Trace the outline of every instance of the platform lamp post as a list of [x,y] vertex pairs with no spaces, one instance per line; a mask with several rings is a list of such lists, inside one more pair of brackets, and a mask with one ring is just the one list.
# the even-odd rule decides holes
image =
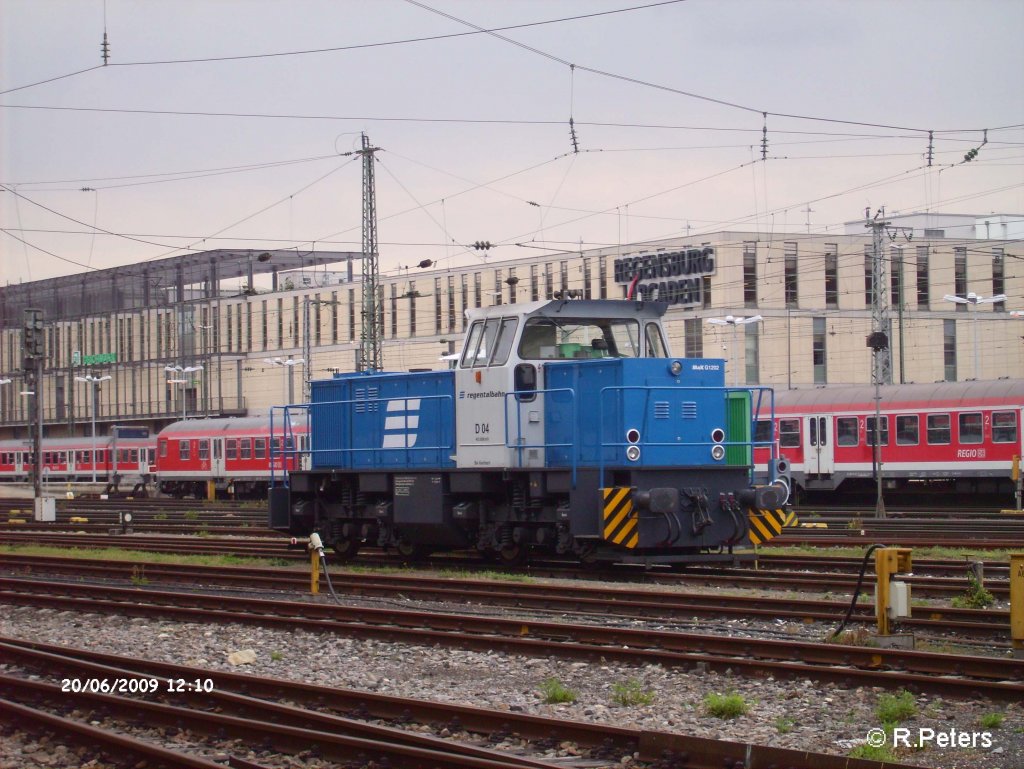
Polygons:
[[293,358],[283,359],[279,357],[262,359],[264,362],[273,366],[277,366],[282,367],[285,377],[285,392],[286,404],[290,404],[293,400],[293,381],[291,372],[293,367],[299,365],[303,365],[306,361],[302,358],[295,359]]
[[980,296],[973,292],[969,292],[966,297],[962,297],[948,294],[944,296],[944,300],[959,304],[968,305],[970,312],[970,307],[974,306],[972,323],[973,331],[974,359],[974,380],[978,382],[979,374],[979,353],[977,331],[977,305],[991,303],[1004,302],[1007,298],[1005,294],[1000,294],[985,298]]
[[[728,315],[723,318],[709,318],[708,323],[719,325],[727,325],[732,327],[732,348],[731,353],[735,355],[737,340],[737,326],[763,321],[762,315],[758,315],[747,317],[740,317]],[[738,386],[739,382],[739,373],[740,365],[736,365],[734,369],[734,386]]]
[[89,374],[83,377],[79,376],[74,377],[75,381],[92,384],[92,409],[91,422],[92,444],[91,464],[92,466],[92,483],[97,483],[96,458],[96,429],[97,401],[99,384],[104,381],[111,380],[111,376],[107,375],[99,377]]
[[182,420],[184,421],[187,417],[187,407],[186,386],[190,380],[185,375],[201,371],[205,368],[201,365],[184,367],[176,365],[167,365],[164,370],[170,373],[178,373],[182,375],[176,378],[167,380],[170,383],[183,385],[181,394],[182,402]]

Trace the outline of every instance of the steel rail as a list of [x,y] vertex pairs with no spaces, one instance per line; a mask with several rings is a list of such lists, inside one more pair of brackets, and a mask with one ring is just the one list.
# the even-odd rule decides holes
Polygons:
[[[253,623],[265,626],[336,632],[420,645],[435,643],[447,646],[532,655],[551,655],[590,659],[606,658],[629,663],[642,662],[736,670],[753,675],[787,675],[839,682],[845,686],[866,685],[892,686],[947,694],[1017,700],[1024,698],[1024,661],[973,657],[926,652],[869,648],[841,645],[714,636],[481,616],[331,605],[319,603],[240,598],[234,596],[121,589],[103,586],[104,599],[90,598],[95,586],[62,584],[39,585],[22,580],[1,579],[0,603],[58,607],[62,609],[192,621]],[[51,588],[60,588],[66,595],[46,594]]]
[[[630,589],[620,587],[510,583],[498,581],[347,572],[335,590],[348,595],[389,597],[400,593],[406,598],[464,603],[498,604],[525,608],[671,620],[733,615],[770,621],[783,617],[804,621],[836,622],[848,607],[848,601],[803,600]],[[26,573],[56,573],[97,578],[157,581],[252,588],[306,590],[309,573],[283,569],[91,561],[58,557],[0,554],[0,566]],[[979,635],[1009,634],[1007,611],[917,606],[920,616],[903,619],[904,626],[933,630],[951,630]],[[763,587],[756,577],[716,577],[712,579],[733,586]],[[875,623],[873,605],[860,605],[850,619],[862,623]],[[707,576],[699,576],[696,582],[709,582]],[[814,577],[806,577],[810,586]]]
[[878,537],[893,546],[916,547],[967,547],[983,550],[1003,549],[1024,547],[1024,534],[1010,539],[969,539],[953,534],[943,537],[896,534],[849,536],[835,536],[833,530],[822,530],[825,534],[808,534],[816,529],[788,530],[771,541],[771,547],[785,547],[797,545],[806,545],[836,547],[864,547]]
[[[514,734],[533,740],[569,740],[613,756],[639,751],[641,761],[671,760],[673,766],[720,768],[740,764],[751,769],[770,766],[815,769],[877,769],[877,762],[823,754],[601,724],[400,697],[196,667],[124,657],[91,651],[0,637],[0,649],[23,664],[46,671],[67,670],[95,677],[133,670],[135,675],[185,679],[210,678],[215,682],[215,691],[244,693],[251,697],[285,699],[324,710],[359,713],[358,717],[416,722],[492,735]],[[894,769],[909,769],[908,765],[888,763]]]
[[[254,740],[283,753],[295,753],[310,749],[334,759],[386,762],[390,766],[418,769],[425,766],[448,766],[469,769],[502,769],[508,767],[529,767],[533,769],[557,769],[560,765],[472,748],[463,753],[461,746],[437,738],[400,734],[398,730],[361,724],[363,732],[377,731],[374,739],[325,732],[320,729],[298,727],[260,719],[257,715],[262,712],[270,719],[269,707],[251,698],[234,695],[218,698],[220,708],[232,706],[246,715],[232,715],[95,692],[66,692],[58,685],[0,674],[0,693],[58,707],[68,706],[100,708],[132,721],[143,720],[147,726],[174,727],[223,738]],[[294,719],[296,709],[279,705],[275,714],[285,720]],[[325,726],[326,717],[316,725]],[[342,726],[335,718],[334,728]],[[358,722],[349,722],[348,729]],[[419,745],[432,744],[429,749]]]
[[[104,750],[114,751],[121,756],[126,753],[153,765],[170,769],[225,769],[223,764],[169,750],[120,733],[114,732],[37,709],[0,695],[0,721],[6,721],[19,728],[37,732],[47,732],[72,739],[77,742],[100,747]],[[0,683],[0,694],[10,694],[7,687]]]
[[[23,534],[0,532],[0,544],[47,543],[69,547],[107,547],[115,545],[146,552],[169,552],[183,554],[222,554],[243,555],[301,562],[307,559],[307,554],[283,546],[285,539],[268,546],[267,540],[247,540],[226,538],[132,537],[114,536],[100,539],[94,536],[55,535],[51,537],[32,537],[27,531]],[[639,578],[643,581],[672,584],[696,582],[729,586],[792,590],[807,587],[816,592],[823,588],[830,590],[850,589],[856,581],[855,575],[815,574],[801,574],[785,569],[766,570],[693,567],[681,573],[673,573],[650,571],[630,573],[618,572],[602,572],[595,575],[610,580]],[[966,579],[910,576],[906,579],[920,595],[946,597],[964,593],[970,587]],[[581,577],[578,567],[570,566],[535,565],[511,571],[539,576],[564,577]],[[467,570],[484,569],[492,570],[494,565],[454,555],[450,558],[438,558],[425,562],[425,566],[449,567],[456,566]],[[997,597],[1008,597],[1009,588],[1007,580],[994,578],[986,581],[986,588]],[[393,565],[394,559],[361,559],[362,565]],[[1003,574],[1008,567],[1001,564],[986,564],[986,569]],[[775,556],[760,556],[766,563],[775,564]],[[867,575],[865,585],[874,584],[874,575]],[[835,559],[847,566],[854,562],[850,559]],[[803,564],[805,559],[788,559]]]
[[[858,574],[862,561],[861,557],[835,556],[824,553],[820,555],[778,555],[761,553],[758,557],[758,563],[777,570],[803,570],[826,571],[841,573]],[[968,566],[968,560],[936,559],[921,559],[914,557],[913,562],[914,575],[945,576],[964,574]],[[1008,575],[1008,564],[1004,562],[985,560],[980,557],[972,560],[983,560],[986,573],[1004,577]]]

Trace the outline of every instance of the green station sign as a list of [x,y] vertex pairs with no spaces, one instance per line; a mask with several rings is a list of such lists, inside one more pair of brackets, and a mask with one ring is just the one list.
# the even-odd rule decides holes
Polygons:
[[108,353],[82,356],[78,351],[74,351],[72,355],[72,365],[87,365],[110,364],[117,362],[117,353]]

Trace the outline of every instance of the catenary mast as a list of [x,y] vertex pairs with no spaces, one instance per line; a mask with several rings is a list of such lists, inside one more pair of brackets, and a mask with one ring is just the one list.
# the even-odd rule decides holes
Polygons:
[[362,198],[363,208],[362,231],[362,327],[358,370],[382,371],[382,301],[379,274],[379,259],[377,247],[377,221],[375,197],[374,164],[374,152],[380,148],[371,146],[367,134],[362,134],[362,148],[359,152],[363,157],[363,183]]

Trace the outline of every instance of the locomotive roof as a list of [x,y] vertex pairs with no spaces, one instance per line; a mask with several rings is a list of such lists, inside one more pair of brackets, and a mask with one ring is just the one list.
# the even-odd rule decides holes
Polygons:
[[[902,404],[945,406],[968,405],[989,402],[1004,404],[1013,403],[1024,406],[1024,379],[957,382],[939,382],[927,384],[907,384],[885,385],[879,387],[882,407],[892,408]],[[859,406],[865,403],[874,404],[875,385],[841,385],[816,388],[775,391],[775,409],[814,406]]]
[[563,300],[559,299],[499,305],[469,309],[465,312],[470,320],[481,318],[516,315],[527,317],[537,316],[565,319],[614,318],[660,318],[666,311],[668,303],[651,301],[602,299],[592,300]]

